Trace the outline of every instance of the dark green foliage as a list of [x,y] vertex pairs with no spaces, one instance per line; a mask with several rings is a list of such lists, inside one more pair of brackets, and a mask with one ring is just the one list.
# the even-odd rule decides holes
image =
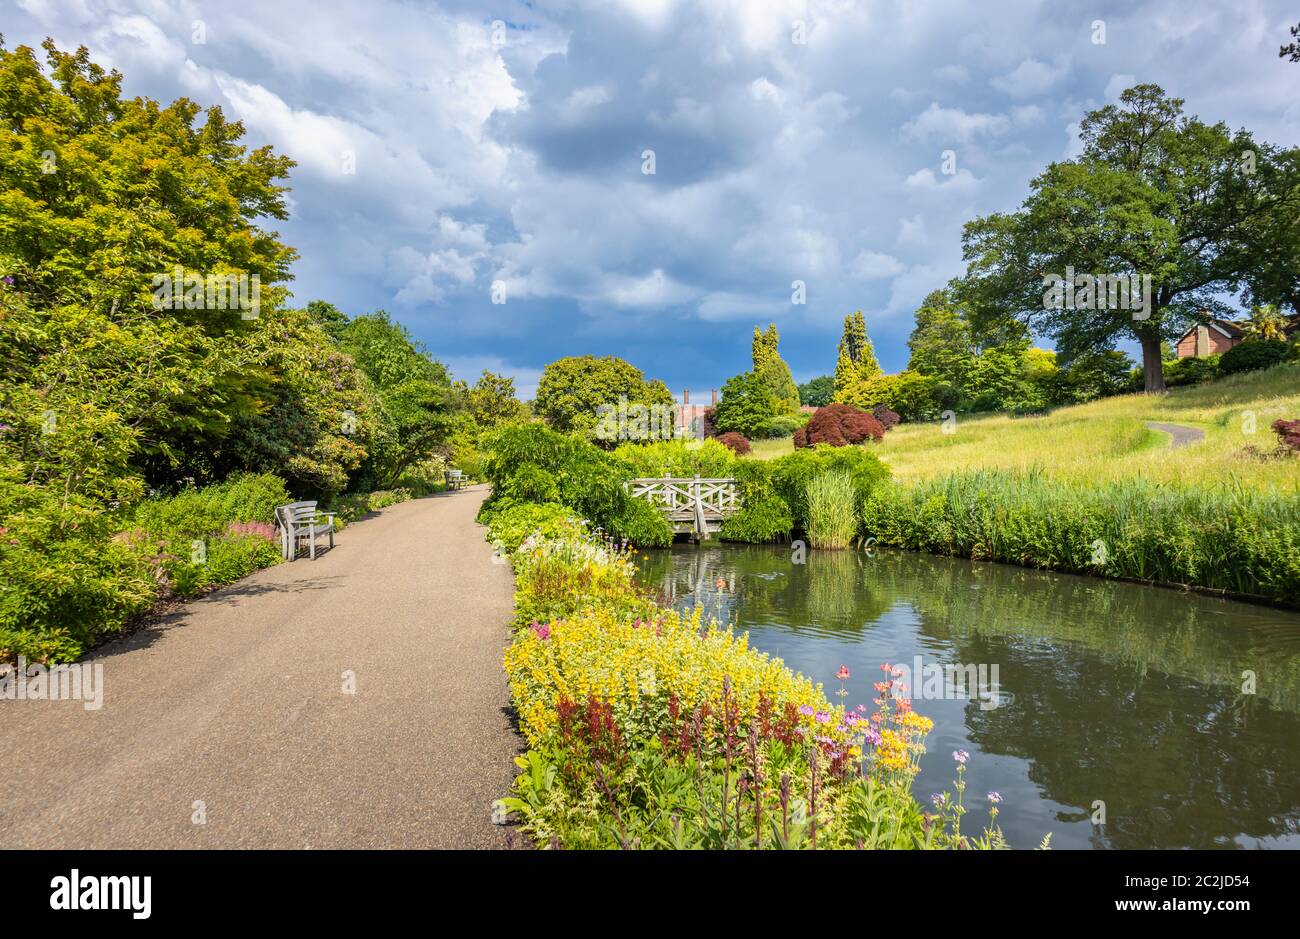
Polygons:
[[1165,381],[1168,388],[1210,381],[1220,377],[1220,355],[1215,354],[1202,357],[1187,357],[1167,362],[1164,366]]
[[1282,340],[1274,339],[1252,339],[1240,343],[1229,349],[1220,356],[1220,370],[1224,375],[1270,367],[1295,357],[1297,347]]
[[823,375],[798,386],[801,405],[819,407],[826,405],[831,402],[834,392],[834,378],[830,375]]
[[[1101,352],[1086,353],[1076,357],[1069,365],[1056,371],[1047,378],[1047,390],[1053,404],[1075,404],[1123,393],[1127,390],[1134,366],[1133,361],[1124,353],[1114,349]],[[1170,369],[1166,365],[1166,385],[1174,384],[1170,377]]]
[[722,540],[752,543],[766,543],[787,539],[793,526],[793,518],[789,507],[783,499],[771,493],[746,499],[741,510],[724,522],[719,534]]
[[610,535],[637,547],[665,547],[671,544],[673,536],[672,530],[663,514],[646,500],[628,497],[623,502],[621,507],[609,518],[605,527]]
[[534,463],[524,463],[504,482],[502,496],[521,502],[534,502],[539,503],[554,502],[559,499],[559,488],[554,475]]
[[[1285,302],[1292,293],[1300,257],[1300,228],[1294,222],[1300,206],[1300,154],[1253,139],[1250,132],[1204,122],[1183,112],[1183,100],[1169,96],[1156,84],[1139,84],[1122,92],[1118,100],[1086,115],[1080,123],[1081,153],[1077,159],[1054,162],[1030,184],[1030,195],[1019,210],[972,220],[964,228],[963,251],[968,270],[958,290],[971,309],[973,323],[984,325],[1014,317],[1054,340],[1065,360],[1087,350],[1107,349],[1123,338],[1137,339],[1142,348],[1146,391],[1164,390],[1160,346],[1205,310],[1222,310],[1220,295],[1245,283],[1254,302]],[[1044,275],[1064,276],[1068,268],[1095,276],[1150,276],[1151,290],[1144,304],[1063,303],[1061,293],[1045,292]]]
[[789,505],[795,528],[804,528],[808,519],[807,484],[817,475],[833,471],[846,471],[852,479],[856,496],[860,503],[880,484],[889,478],[888,468],[873,454],[860,447],[847,446],[829,448],[819,447],[798,450],[772,463],[772,484],[775,492]]
[[809,415],[803,414],[787,414],[774,417],[760,428],[758,435],[759,439],[776,439],[790,436],[807,424]]
[[721,399],[716,407],[714,421],[720,432],[737,432],[751,439],[760,436],[761,432],[777,414],[777,406],[764,379],[753,372],[746,372],[728,379],[723,388]]
[[651,546],[667,544],[671,539],[671,531],[661,513],[644,501],[628,495],[622,484],[634,476],[631,467],[584,440],[556,432],[541,424],[519,424],[505,427],[488,437],[489,455],[484,464],[484,476],[493,486],[494,498],[509,498],[516,475],[522,473],[537,480],[538,469],[550,475],[558,492],[558,502],[570,508],[593,526],[638,545]]

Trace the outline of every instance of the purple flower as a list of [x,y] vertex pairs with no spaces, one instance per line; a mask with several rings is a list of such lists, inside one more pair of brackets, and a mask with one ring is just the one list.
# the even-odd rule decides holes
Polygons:
[[987,794],[987,798],[990,803],[997,804],[1002,801],[1001,795],[996,791],[991,791]]
[[947,798],[946,793],[933,793],[930,798],[931,802],[938,808],[942,808],[946,804]]
[[3,276],[3,283],[7,285],[12,286],[14,282],[14,278],[10,275]]
[[952,756],[957,763],[961,765],[965,765],[970,757],[969,753],[963,749],[954,750]]
[[800,706],[799,712],[804,716],[811,716],[814,714],[814,710],[812,706],[808,705]]
[[832,719],[829,713],[822,711],[816,711],[815,720],[819,723],[827,723]]

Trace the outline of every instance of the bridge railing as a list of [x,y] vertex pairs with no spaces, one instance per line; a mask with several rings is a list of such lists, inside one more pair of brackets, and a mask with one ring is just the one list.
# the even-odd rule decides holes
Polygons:
[[689,522],[695,534],[704,536],[720,527],[722,522],[741,508],[738,486],[735,478],[678,477],[665,476],[656,478],[639,478],[628,481],[625,485],[632,496],[645,499],[660,508],[675,527],[683,527]]

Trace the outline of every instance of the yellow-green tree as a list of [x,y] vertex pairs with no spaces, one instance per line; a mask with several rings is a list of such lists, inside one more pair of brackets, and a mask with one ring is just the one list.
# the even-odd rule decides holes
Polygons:
[[874,353],[874,348],[868,335],[863,314],[860,310],[845,316],[843,331],[839,345],[837,363],[834,375],[834,382],[837,400],[844,391],[856,383],[880,374],[881,370]]

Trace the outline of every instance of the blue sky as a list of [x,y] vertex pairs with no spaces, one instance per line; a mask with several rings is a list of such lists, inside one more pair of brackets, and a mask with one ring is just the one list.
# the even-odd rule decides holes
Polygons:
[[[1073,155],[1078,118],[1137,81],[1157,81],[1201,118],[1246,127],[1274,145],[1300,145],[1300,67],[1276,57],[1300,11],[1287,2],[1070,2],[926,3],[640,0],[467,3],[372,2],[166,3],[155,0],[0,0],[0,28],[9,47],[51,36],[65,48],[85,43],[99,62],[123,71],[128,93],[217,104],[247,125],[249,145],[268,143],[295,159],[290,220],[276,227],[301,253],[292,287],[297,301],[326,298],[351,313],[387,308],[458,374],[472,380],[484,367],[514,375],[527,396],[544,364],[565,354],[617,354],[671,385],[704,392],[747,367],[753,325],[777,322],[785,356],[799,381],[831,371],[843,314],[862,308],[882,364],[890,371],[906,366],[905,343],[919,299],[961,271],[960,225],[976,215],[1015,208],[1046,163]],[[793,281],[806,283],[806,304],[791,303]],[[956,173],[943,173],[944,151],[954,151]],[[654,150],[655,174],[643,173],[645,150]],[[505,303],[492,303],[493,283],[504,289]]]

